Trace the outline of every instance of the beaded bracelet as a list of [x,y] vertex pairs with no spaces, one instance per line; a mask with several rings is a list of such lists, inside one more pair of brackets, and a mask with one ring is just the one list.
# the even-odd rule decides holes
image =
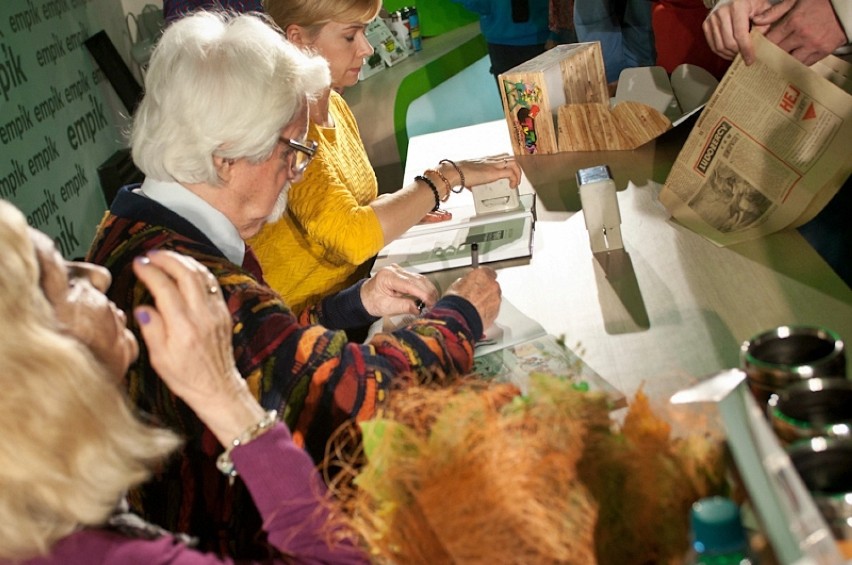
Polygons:
[[263,418],[257,423],[249,428],[237,437],[233,441],[217,459],[216,464],[217,469],[224,474],[229,477],[232,482],[238,473],[231,458],[231,453],[234,448],[247,443],[257,438],[273,427],[277,420],[277,410],[272,410],[267,412]]
[[433,173],[439,177],[445,185],[446,189],[444,196],[440,198],[441,202],[447,201],[450,195],[452,188],[452,186],[449,181],[439,170],[435,169],[426,169],[423,174],[428,175],[429,173]]
[[443,159],[439,161],[439,164],[447,163],[451,165],[456,171],[460,178],[460,185],[459,190],[452,189],[454,193],[459,193],[466,188],[465,183],[465,177],[461,169],[454,161],[447,159]]
[[440,202],[441,202],[439,193],[433,181],[432,182],[429,178],[422,175],[415,176],[415,181],[422,181],[430,188],[433,193],[435,201],[435,205],[431,211],[433,212],[437,211],[440,207]]

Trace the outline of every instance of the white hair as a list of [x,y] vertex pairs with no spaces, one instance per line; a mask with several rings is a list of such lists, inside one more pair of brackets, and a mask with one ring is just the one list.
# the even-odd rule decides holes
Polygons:
[[286,40],[280,30],[264,15],[201,11],[186,16],[167,27],[152,56],[145,80],[145,95],[134,117],[131,138],[132,152],[135,163],[144,174],[157,180],[218,185],[219,181],[213,160],[213,155],[228,159],[246,158],[257,163],[271,155],[282,129],[294,119],[298,111],[306,111],[306,100],[313,99],[329,86],[329,70],[323,58],[306,54]]

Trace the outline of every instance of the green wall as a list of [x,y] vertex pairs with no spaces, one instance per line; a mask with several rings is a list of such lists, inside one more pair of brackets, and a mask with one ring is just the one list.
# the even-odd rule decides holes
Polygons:
[[105,203],[96,168],[125,143],[114,109],[116,96],[82,42],[101,29],[96,15],[122,18],[121,8],[112,0],[106,3],[99,0],[3,0],[0,10],[0,197],[13,202],[26,216],[29,224],[53,237],[61,253],[68,259],[84,255],[105,208]]
[[478,20],[476,15],[450,0],[421,0],[417,3],[410,0],[384,0],[383,5],[390,13],[406,6],[416,6],[421,24],[421,32],[424,37],[434,36]]

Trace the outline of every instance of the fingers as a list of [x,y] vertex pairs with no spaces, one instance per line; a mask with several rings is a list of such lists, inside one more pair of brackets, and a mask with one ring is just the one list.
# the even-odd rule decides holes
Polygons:
[[367,312],[374,316],[381,316],[394,315],[402,313],[419,314],[420,310],[417,304],[418,300],[426,307],[432,307],[438,298],[438,290],[428,278],[420,274],[407,271],[394,264],[381,269],[361,286],[361,297],[362,303]]
[[158,341],[157,345],[171,336],[189,336],[189,330],[200,322],[209,328],[230,327],[230,317],[217,280],[205,267],[192,258],[169,251],[158,251],[136,259],[133,265],[134,272],[140,281],[147,287],[153,298],[156,306],[141,306],[134,312],[142,328],[143,338]]
[[726,59],[732,59],[740,52],[746,64],[751,64],[754,59],[753,47],[749,35],[751,24],[751,17],[757,9],[758,2],[753,3],[748,0],[731,0],[718,3],[702,25],[708,44],[715,53]]
[[[138,258],[134,263],[134,271],[139,279],[148,289],[154,298],[159,310],[163,310],[177,312],[185,310],[188,306],[187,302],[200,303],[201,295],[205,292],[197,278],[199,274],[195,273],[183,263],[183,258],[171,252],[165,251],[160,251]],[[192,284],[194,278],[196,283]]]
[[520,166],[514,156],[507,154],[502,154],[460,162],[459,166],[464,169],[468,188],[501,179],[508,179],[511,187],[515,189],[519,186],[522,174]]
[[452,219],[452,213],[446,210],[439,209],[438,210],[432,211],[426,214],[420,221],[421,224],[425,224],[436,223],[447,221]]
[[797,0],[784,0],[779,3],[774,5],[763,11],[755,14],[752,19],[754,23],[761,26],[765,26],[773,24],[789,12],[797,2]]
[[455,294],[469,301],[478,312],[485,328],[489,327],[495,320],[499,311],[502,293],[497,280],[497,272],[487,266],[471,270],[468,274],[454,282],[446,294]]
[[412,297],[419,300],[430,308],[437,301],[439,294],[437,289],[430,279],[421,274],[407,271],[395,264],[380,271],[376,274],[387,277],[383,280],[390,295]]

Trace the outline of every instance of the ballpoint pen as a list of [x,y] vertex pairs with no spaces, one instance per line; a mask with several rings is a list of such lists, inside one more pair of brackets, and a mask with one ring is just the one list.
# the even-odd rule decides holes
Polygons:
[[473,268],[475,269],[479,267],[479,252],[478,243],[471,243],[471,263]]

